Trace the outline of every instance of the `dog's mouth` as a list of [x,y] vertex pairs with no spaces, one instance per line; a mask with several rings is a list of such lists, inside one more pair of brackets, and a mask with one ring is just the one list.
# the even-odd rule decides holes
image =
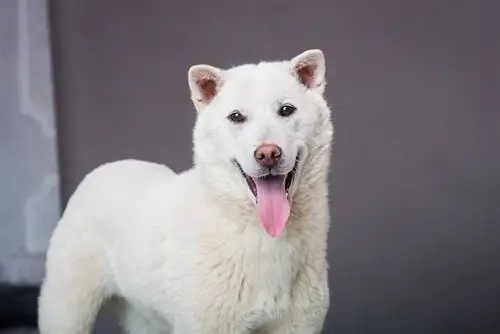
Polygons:
[[294,166],[291,171],[285,174],[274,174],[270,173],[264,176],[254,178],[245,173],[243,169],[239,163],[235,160],[233,161],[246,181],[249,188],[254,196],[258,201],[258,196],[256,182],[255,180],[267,183],[282,183],[286,194],[288,199],[290,195],[290,190],[293,183],[300,159],[300,155],[297,156]]
[[271,172],[264,176],[254,178],[245,173],[240,164],[235,160],[234,162],[244,178],[256,201],[259,217],[261,224],[271,236],[278,236],[283,229],[288,219],[290,213],[291,199],[291,192],[296,176],[297,169],[300,161],[300,154],[298,154],[293,167],[287,174],[273,174]]

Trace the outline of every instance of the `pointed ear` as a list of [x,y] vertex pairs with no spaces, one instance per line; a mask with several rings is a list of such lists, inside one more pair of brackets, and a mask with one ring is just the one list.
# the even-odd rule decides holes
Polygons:
[[315,90],[322,94],[326,86],[326,71],[325,58],[323,52],[319,48],[305,51],[290,60],[293,73],[304,86],[310,89]]
[[222,78],[223,74],[223,70],[209,65],[202,64],[191,66],[188,72],[189,87],[191,92],[191,98],[197,110],[200,111],[214,99],[222,86],[223,82]]

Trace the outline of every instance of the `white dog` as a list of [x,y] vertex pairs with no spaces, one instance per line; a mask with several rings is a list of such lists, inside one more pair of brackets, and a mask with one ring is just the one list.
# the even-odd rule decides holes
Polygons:
[[87,175],[72,196],[52,237],[47,257],[46,274],[39,302],[39,326],[42,334],[89,334],[101,304],[113,297],[120,301],[123,325],[127,333],[143,334],[244,334],[248,333],[311,334],[321,332],[329,304],[326,251],[329,225],[328,194],[328,173],[333,132],[330,110],[323,96],[325,85],[325,59],[321,50],[308,50],[287,61],[246,64],[225,70],[206,65],[196,65],[189,68],[188,76],[192,99],[197,110],[197,119],[194,131],[194,167],[178,175],[160,164],[130,160],[109,163],[99,167]]

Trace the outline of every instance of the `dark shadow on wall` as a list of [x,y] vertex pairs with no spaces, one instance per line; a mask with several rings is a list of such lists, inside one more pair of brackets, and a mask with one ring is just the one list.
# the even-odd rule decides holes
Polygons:
[[37,301],[39,293],[39,287],[35,286],[13,285],[4,283],[0,285],[0,331],[22,328],[31,329],[37,328]]

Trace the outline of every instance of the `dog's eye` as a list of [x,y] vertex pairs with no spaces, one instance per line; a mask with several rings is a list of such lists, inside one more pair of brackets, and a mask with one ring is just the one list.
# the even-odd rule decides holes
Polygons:
[[293,114],[297,109],[296,107],[290,104],[285,104],[279,107],[278,114],[283,117],[287,117]]
[[239,111],[236,110],[229,114],[227,118],[231,121],[235,123],[242,123],[246,121],[248,119]]

